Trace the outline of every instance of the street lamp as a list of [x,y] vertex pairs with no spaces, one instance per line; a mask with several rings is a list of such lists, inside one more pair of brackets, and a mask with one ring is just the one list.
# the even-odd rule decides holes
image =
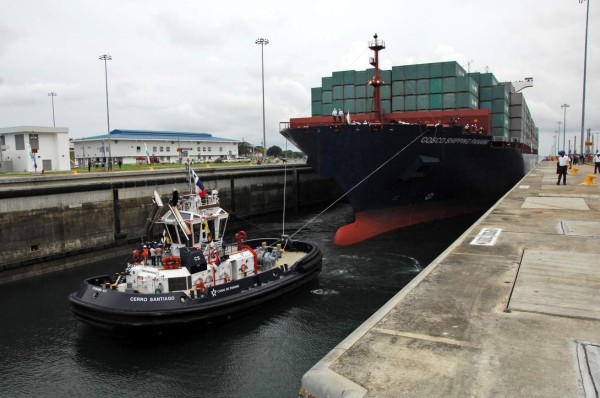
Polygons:
[[[561,129],[562,121],[557,121],[558,127],[557,147],[557,154],[560,149],[559,150],[560,140],[560,131]],[[563,147],[564,149],[564,144]]]
[[52,107],[53,123],[54,128],[55,126],[55,118],[54,107],[54,103],[53,99],[57,94],[53,92],[51,92],[47,94],[49,95],[47,96],[51,96],[52,103]]
[[109,147],[108,167],[110,171],[112,168],[111,148],[110,131],[109,107],[108,95],[107,72],[107,61],[113,59],[109,54],[104,54],[100,56],[99,55],[99,59],[104,61],[105,67],[105,78],[106,98],[107,120],[107,127]]
[[266,143],[265,120],[265,110],[264,87],[264,46],[270,43],[267,38],[258,38],[254,43],[261,46],[261,59],[262,81],[262,99],[263,121],[263,160],[266,160]]
[[[586,24],[585,42],[584,51],[584,61],[583,84],[583,90],[582,109],[581,132],[581,154],[583,154],[583,149],[584,141],[583,143],[584,135],[585,111],[586,87],[586,80],[587,58],[587,54],[588,32],[589,6],[590,0],[587,1]],[[581,3],[586,0],[579,0],[579,3]]]
[[566,109],[571,106],[566,103],[562,105],[561,106],[562,109],[563,107],[564,111],[563,130],[563,149],[564,151],[566,140]]

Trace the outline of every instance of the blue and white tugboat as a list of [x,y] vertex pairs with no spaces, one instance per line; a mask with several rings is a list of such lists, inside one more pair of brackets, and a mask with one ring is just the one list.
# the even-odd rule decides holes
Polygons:
[[162,230],[161,242],[147,242],[134,252],[121,273],[114,276],[102,275],[84,280],[77,291],[69,295],[72,311],[77,319],[90,325],[104,329],[126,331],[151,328],[160,329],[186,324],[208,325],[218,320],[241,314],[295,289],[316,277],[322,268],[322,253],[316,245],[284,236],[277,238],[248,239],[244,230],[236,233],[237,244],[226,245],[223,238],[229,214],[219,206],[218,192],[214,190],[208,195],[195,173],[190,169],[196,191],[180,198],[176,190],[166,206],[155,190],[153,197],[154,206],[147,223],[147,236],[151,236],[153,228],[158,225]]

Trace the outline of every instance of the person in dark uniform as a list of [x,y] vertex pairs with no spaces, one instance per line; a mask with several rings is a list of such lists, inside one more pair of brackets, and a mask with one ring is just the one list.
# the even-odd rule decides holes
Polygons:
[[565,153],[564,151],[560,151],[559,154],[557,169],[558,179],[556,184],[560,186],[561,176],[563,181],[563,185],[566,185],[566,178],[567,170],[571,160],[570,159]]

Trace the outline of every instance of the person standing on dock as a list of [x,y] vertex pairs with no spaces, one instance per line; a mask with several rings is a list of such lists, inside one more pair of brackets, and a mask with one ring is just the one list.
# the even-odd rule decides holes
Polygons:
[[599,154],[598,150],[593,159],[595,167],[594,168],[594,174],[596,174],[597,170],[600,174],[600,152]]
[[561,178],[562,176],[563,181],[563,185],[566,185],[566,176],[568,167],[571,161],[569,157],[566,155],[564,151],[560,151],[559,154],[557,171],[558,175],[557,185],[560,185]]

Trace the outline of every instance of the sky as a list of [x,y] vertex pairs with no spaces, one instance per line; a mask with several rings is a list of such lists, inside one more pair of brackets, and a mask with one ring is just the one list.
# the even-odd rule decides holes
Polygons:
[[[388,47],[379,54],[382,70],[398,65],[456,60],[469,71],[492,72],[499,81],[517,81],[533,76],[534,86],[523,91],[534,121],[540,132],[540,155],[553,152],[559,121],[566,120],[566,142],[577,139],[579,148],[582,119],[586,1],[572,0],[507,0],[343,1],[315,0],[292,1],[104,0],[100,2],[73,0],[3,0],[0,16],[0,127],[53,126],[52,98],[56,127],[68,127],[70,139],[107,133],[105,64],[98,56],[108,53],[107,72],[110,129],[128,129],[206,132],[218,137],[240,139],[260,146],[263,140],[262,85],[261,66],[264,62],[265,131],[267,146],[295,149],[279,134],[279,125],[291,118],[311,116],[311,87],[321,87],[321,77],[343,70],[364,70],[370,67],[367,44],[376,32]],[[585,128],[600,132],[600,3],[592,2],[589,17]],[[261,58],[261,46],[254,43],[259,37],[268,39]],[[565,113],[561,105],[570,104]]]

